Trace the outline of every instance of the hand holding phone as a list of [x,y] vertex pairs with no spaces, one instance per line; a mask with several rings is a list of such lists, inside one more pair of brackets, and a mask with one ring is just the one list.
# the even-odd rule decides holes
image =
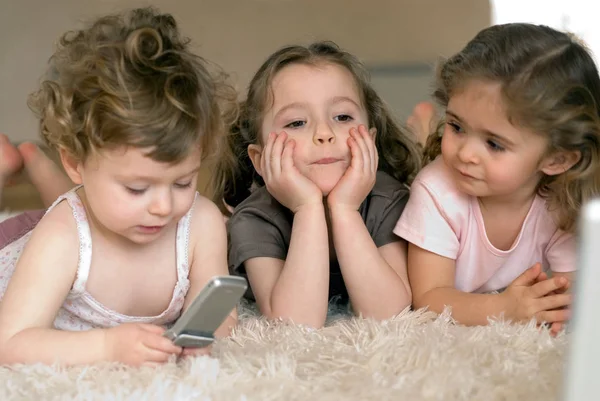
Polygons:
[[164,332],[164,336],[172,340],[174,344],[186,348],[199,348],[209,346],[214,340],[214,333],[237,305],[247,288],[247,282],[245,278],[236,276],[217,276],[212,278],[200,292],[189,307],[171,328]]

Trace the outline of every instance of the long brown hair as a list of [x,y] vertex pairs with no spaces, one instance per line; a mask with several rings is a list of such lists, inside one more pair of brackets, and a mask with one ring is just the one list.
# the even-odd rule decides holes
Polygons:
[[[446,107],[451,97],[473,79],[500,83],[509,121],[548,138],[549,142],[548,154],[558,151],[577,151],[581,153],[581,160],[565,173],[555,176],[544,176],[538,186],[538,193],[546,199],[550,210],[556,212],[558,227],[571,231],[575,228],[578,214],[583,202],[600,193],[600,80],[596,66],[589,52],[582,43],[573,36],[545,26],[521,23],[494,26],[484,29],[459,52],[439,65],[437,76],[437,82],[434,97],[441,106]],[[424,153],[424,162],[429,162],[441,153],[441,129],[428,137]]]

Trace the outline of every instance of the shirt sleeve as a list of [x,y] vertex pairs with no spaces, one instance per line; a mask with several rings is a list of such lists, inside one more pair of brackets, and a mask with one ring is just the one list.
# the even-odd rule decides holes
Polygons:
[[228,260],[229,268],[232,273],[245,273],[244,262],[252,258],[259,257],[270,257],[278,259],[285,260],[287,253],[287,248],[281,228],[272,217],[252,208],[248,208],[235,213],[228,222],[229,244]]
[[410,197],[404,210],[394,229],[395,234],[413,244],[430,252],[452,259],[456,259],[459,251],[460,245],[458,237],[437,194],[428,189],[422,181],[416,179],[411,187]]
[[[409,193],[407,189],[402,189],[395,191],[391,199],[386,199],[385,204],[381,205],[374,204],[372,207],[377,213],[381,213],[377,226],[373,228],[372,237],[375,244],[378,248],[385,245],[401,240],[394,232],[394,228],[406,205],[409,197]],[[365,225],[369,226],[368,220]]]
[[546,255],[551,271],[564,273],[567,272],[572,272],[576,270],[576,266],[577,248],[575,236],[571,233],[568,233],[558,229],[551,239],[546,250]]

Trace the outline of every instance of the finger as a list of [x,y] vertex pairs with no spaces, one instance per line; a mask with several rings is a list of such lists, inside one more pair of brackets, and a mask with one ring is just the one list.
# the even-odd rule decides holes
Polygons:
[[148,348],[144,354],[144,358],[145,360],[144,364],[151,362],[162,364],[168,362],[172,354],[158,350],[154,349],[150,349]]
[[568,309],[563,309],[559,310],[542,311],[537,313],[535,317],[538,322],[548,322],[546,323],[563,322],[569,320],[571,313]]
[[293,154],[295,149],[295,141],[291,138],[284,146],[282,155],[281,160],[281,165],[282,173],[286,173],[288,174],[292,172],[294,168]]
[[535,282],[536,283],[544,281],[548,279],[547,273],[546,272],[542,272],[536,277]]
[[350,138],[348,138],[348,144],[350,148],[351,154],[351,162],[350,164],[353,170],[362,172],[363,170],[364,162],[362,154],[359,146],[355,137],[357,136],[356,131],[353,127],[350,131]]
[[368,147],[370,156],[371,164],[371,171],[376,173],[377,169],[378,159],[378,154],[376,146],[375,137],[377,131],[376,128],[371,128],[366,134],[366,143]]
[[549,294],[553,291],[559,290],[568,284],[568,280],[564,277],[555,277],[535,284],[530,288],[531,296],[536,298],[540,298],[545,296]]
[[185,356],[193,356],[210,355],[211,350],[208,346],[203,348],[184,348],[182,355]]
[[566,284],[562,287],[556,290],[557,291],[555,292],[560,294],[568,292],[572,285],[571,281],[568,278],[564,277]]
[[542,311],[543,310],[551,310],[564,307],[571,306],[573,299],[571,294],[556,294],[554,295],[550,295],[537,299],[538,310]]
[[368,132],[366,132],[366,128],[362,125],[360,125],[357,130],[353,132],[354,136],[353,136],[356,141],[362,157],[363,162],[362,166],[362,170],[364,174],[368,174],[371,170],[371,164],[370,155],[368,147],[366,143],[366,137],[368,136]]
[[561,331],[562,331],[565,326],[563,322],[555,322],[553,323],[552,324],[550,330],[551,335],[555,336]]
[[266,181],[272,179],[273,175],[271,169],[271,163],[270,163],[273,145],[276,135],[275,133],[270,133],[269,135],[261,157],[261,161],[262,169],[264,173],[265,177],[263,177]]
[[281,162],[283,150],[287,135],[284,131],[278,135],[273,144],[272,151],[270,157],[271,169],[274,177],[279,177],[282,171]]
[[179,355],[182,351],[182,347],[175,345],[172,341],[165,337],[156,335],[149,335],[143,338],[142,343],[148,348],[159,351],[171,354]]
[[541,264],[537,263],[531,267],[524,272],[518,277],[515,279],[511,285],[522,286],[528,286],[534,283],[536,278],[538,277],[541,272]]

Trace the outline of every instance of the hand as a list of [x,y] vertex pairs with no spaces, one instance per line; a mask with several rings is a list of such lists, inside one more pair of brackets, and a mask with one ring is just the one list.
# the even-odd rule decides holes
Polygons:
[[301,208],[307,205],[316,204],[322,205],[323,197],[321,190],[311,181],[300,173],[294,164],[293,158],[293,154],[295,147],[295,141],[291,140],[286,143],[287,134],[283,132],[278,135],[273,133],[269,134],[268,140],[264,150],[261,156],[261,161],[262,177],[269,192],[275,199],[294,213],[298,212]]
[[212,345],[208,345],[208,346],[201,348],[184,348],[182,354],[182,356],[186,357],[191,356],[197,356],[208,355],[210,356],[212,349]]
[[506,302],[506,316],[517,321],[527,320],[534,318],[539,322],[554,323],[567,321],[569,316],[569,311],[561,308],[569,306],[572,301],[572,295],[564,293],[565,288],[569,286],[568,280],[564,277],[555,277],[548,279],[546,275],[542,275],[541,266],[539,262],[527,270],[512,282],[502,294]]
[[[555,337],[564,327],[564,322],[553,322],[550,327],[550,334]],[[562,294],[566,293],[571,287],[571,282],[567,280],[567,285],[557,290],[551,292],[552,295],[557,294]],[[549,279],[546,273],[542,271],[535,280],[535,284]],[[562,307],[561,309],[565,309],[568,307]]]
[[122,325],[105,330],[105,347],[106,359],[112,361],[116,361],[135,366],[146,365],[153,366],[167,362],[172,355],[178,355],[182,352],[182,348],[173,344],[171,340],[163,336],[165,329],[159,326],[147,324],[122,324]]
[[356,212],[375,184],[378,165],[378,153],[374,141],[375,130],[373,128],[370,133],[363,124],[357,128],[350,129],[350,137],[348,141],[352,157],[350,165],[343,176],[330,193],[328,197],[328,204],[330,209],[342,207]]

